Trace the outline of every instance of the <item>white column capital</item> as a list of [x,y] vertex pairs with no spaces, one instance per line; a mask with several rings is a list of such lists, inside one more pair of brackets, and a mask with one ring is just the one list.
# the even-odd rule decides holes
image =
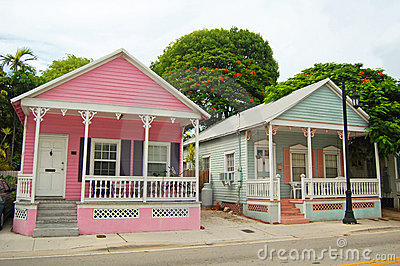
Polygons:
[[142,126],[145,127],[146,127],[150,128],[151,126],[151,124],[156,117],[157,116],[143,115],[139,115],[139,116],[141,119],[144,125]]
[[197,119],[190,119],[190,120],[192,124],[194,128],[195,126],[195,128],[199,126],[199,120]]
[[65,116],[68,110],[66,109],[61,109],[62,116]]
[[92,112],[94,111],[85,110],[87,111],[78,111],[80,114],[83,120],[83,122],[82,123],[86,125],[90,125],[91,123],[91,121],[97,112]]
[[34,121],[38,121],[39,120],[40,122],[44,120],[43,119],[44,115],[51,109],[47,108],[37,107],[33,108],[31,107],[30,109],[32,112],[35,118],[34,117]]

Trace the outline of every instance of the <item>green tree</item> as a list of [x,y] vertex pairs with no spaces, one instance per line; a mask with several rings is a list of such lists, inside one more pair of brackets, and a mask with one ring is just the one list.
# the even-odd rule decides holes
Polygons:
[[46,81],[50,81],[69,72],[89,63],[94,60],[82,57],[78,57],[74,55],[68,54],[67,53],[67,57],[58,60],[54,60],[47,69],[42,72],[42,76]]
[[0,55],[0,93],[0,123],[3,128],[11,128],[11,134],[7,135],[5,140],[8,145],[11,150],[8,162],[15,168],[18,168],[20,162],[15,159],[20,157],[22,142],[22,126],[10,101],[13,98],[44,83],[43,79],[37,76],[34,68],[27,64],[27,62],[36,59],[36,57],[29,48],[16,49],[17,50],[15,55]]
[[387,155],[400,152],[400,87],[398,81],[384,73],[384,69],[378,69],[364,68],[362,63],[354,64],[319,63],[310,68],[304,70],[286,81],[266,87],[266,92],[265,103],[276,100],[296,90],[329,77],[334,83],[341,87],[343,79],[344,81],[348,95],[351,95],[356,91],[361,95],[360,105],[370,116],[370,130],[368,136],[370,142],[377,142],[382,155],[387,156]]
[[262,102],[264,95],[264,89],[267,84],[275,84],[279,76],[278,65],[274,59],[272,50],[268,43],[258,34],[234,27],[229,30],[220,29],[204,30],[195,31],[180,38],[168,46],[155,62],[151,64],[150,68],[204,109],[212,114],[212,118],[208,121],[208,125]]

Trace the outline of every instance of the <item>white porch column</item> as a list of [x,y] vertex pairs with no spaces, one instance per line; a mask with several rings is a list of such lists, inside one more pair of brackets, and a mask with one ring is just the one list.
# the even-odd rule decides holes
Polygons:
[[308,128],[307,131],[307,139],[308,157],[308,177],[312,179],[313,178],[312,173],[312,143],[311,139],[312,137],[311,132],[311,128]]
[[20,172],[23,173],[24,163],[25,150],[26,140],[26,129],[28,116],[26,114],[25,116],[24,123],[23,134],[23,138],[21,154],[21,161]]
[[376,169],[376,173],[378,181],[379,197],[382,197],[381,181],[380,168],[380,162],[378,150],[378,146],[377,143],[374,143],[375,157]]
[[86,174],[87,162],[87,158],[88,150],[87,152],[88,138],[89,126],[94,116],[97,112],[85,111],[78,111],[80,114],[83,120],[83,124],[85,125],[84,139],[83,160],[82,169],[81,190],[81,202],[84,202],[85,190],[85,182]]
[[184,176],[183,161],[183,147],[184,137],[185,127],[182,127],[181,145],[180,148],[180,173],[178,173],[180,177],[183,177]]
[[143,126],[145,129],[145,137],[143,151],[143,178],[144,182],[143,191],[143,202],[147,202],[147,186],[148,166],[148,153],[149,133],[149,129],[151,126],[151,124],[155,118],[155,116],[143,115],[139,115],[144,125]]
[[274,166],[273,139],[273,126],[270,122],[268,129],[268,135],[269,153],[269,165],[270,183],[270,189],[269,187],[270,193],[270,200],[273,201],[274,199],[274,183],[273,185],[274,179]]
[[191,120],[192,124],[195,128],[195,169],[196,187],[196,200],[198,203],[200,199],[199,196],[200,192],[199,183],[199,142],[199,121],[198,119],[194,120],[195,119]]
[[40,124],[43,119],[44,116],[49,109],[50,108],[35,107],[37,108],[30,108],[35,118],[34,119],[36,122],[35,134],[34,149],[33,167],[32,178],[31,198],[31,202],[34,203],[35,198],[36,186],[37,171],[38,157],[39,139],[40,129]]

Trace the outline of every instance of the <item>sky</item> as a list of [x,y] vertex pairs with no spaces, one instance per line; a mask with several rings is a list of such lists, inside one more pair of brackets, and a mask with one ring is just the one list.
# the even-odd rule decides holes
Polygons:
[[148,66],[158,57],[169,44],[184,35],[200,29],[224,28],[229,29],[234,26],[260,34],[270,45],[274,53],[274,58],[279,63],[280,76],[279,81],[283,81],[316,63],[334,62],[339,63],[363,63],[365,67],[376,69],[381,68],[396,79],[400,79],[400,0],[361,1],[323,0],[298,1],[284,0],[280,1],[232,0],[201,0],[163,0],[124,1],[120,0],[62,0],[0,0],[0,54],[15,53],[17,48],[30,47],[39,59],[31,64],[39,70],[44,70],[54,60],[62,59],[67,54],[97,59],[123,47],[131,54]]

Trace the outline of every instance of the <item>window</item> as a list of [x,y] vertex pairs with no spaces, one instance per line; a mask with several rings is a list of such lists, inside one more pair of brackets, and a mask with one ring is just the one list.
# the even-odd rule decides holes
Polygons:
[[331,146],[329,146],[323,149],[324,157],[325,178],[334,178],[339,176],[340,174],[340,169],[339,164],[340,166],[339,160],[340,156],[340,151],[337,147]]
[[292,176],[292,181],[297,182],[301,181],[301,175],[303,174],[307,175],[307,147],[303,145],[299,144],[294,146],[290,147],[291,159],[291,169],[292,173],[291,178]]
[[93,175],[108,176],[119,176],[119,159],[120,141],[118,140],[97,139],[93,139],[91,148],[92,152],[91,153],[92,157],[91,164],[91,172]]
[[150,142],[148,148],[148,175],[151,176],[169,176],[169,172],[168,169],[170,156],[169,155],[170,143],[154,142]]
[[202,170],[209,170],[210,168],[210,155],[205,155],[207,156],[203,156],[202,159]]
[[234,151],[230,151],[232,152],[226,152],[225,155],[225,172],[234,172],[235,170],[234,153]]
[[292,155],[292,180],[295,181],[301,181],[301,174],[306,174],[306,154],[304,153],[293,152],[291,155]]
[[333,178],[338,176],[338,156],[335,154],[325,154],[325,169],[326,173],[325,176],[327,178]]

